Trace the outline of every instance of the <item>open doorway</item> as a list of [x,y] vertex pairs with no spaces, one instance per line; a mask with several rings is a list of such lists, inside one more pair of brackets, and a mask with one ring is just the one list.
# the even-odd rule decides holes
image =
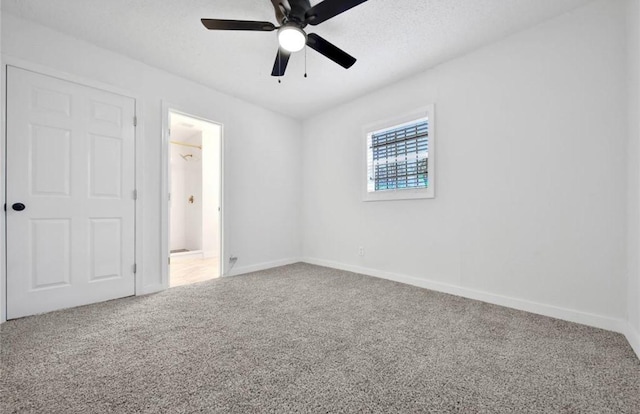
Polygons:
[[221,199],[221,135],[222,129],[219,124],[170,110],[169,117],[169,246],[170,253],[169,278],[169,286],[173,287],[210,280],[220,276],[221,238],[221,217],[220,213]]

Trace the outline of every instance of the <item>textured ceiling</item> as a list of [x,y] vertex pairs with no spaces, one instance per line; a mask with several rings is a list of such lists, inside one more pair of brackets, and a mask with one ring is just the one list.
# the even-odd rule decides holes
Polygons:
[[[372,0],[317,26],[307,26],[307,32],[317,33],[356,57],[359,61],[347,71],[310,49],[307,55],[308,78],[304,78],[304,51],[294,54],[281,84],[270,75],[277,48],[276,32],[208,32],[199,22],[200,18],[267,20],[276,23],[271,1],[265,0],[2,0],[2,10],[39,23],[243,99],[296,118],[303,118],[426,69],[442,62],[589,2],[585,0]],[[311,0],[312,6],[320,2]]]

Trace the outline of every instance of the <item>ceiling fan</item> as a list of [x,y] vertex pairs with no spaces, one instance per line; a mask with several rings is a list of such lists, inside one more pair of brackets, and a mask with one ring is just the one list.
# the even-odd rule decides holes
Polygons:
[[306,34],[304,28],[309,24],[315,26],[367,1],[368,0],[325,0],[311,8],[310,0],[271,0],[274,7],[277,21],[282,25],[278,27],[271,22],[212,19],[201,19],[204,26],[210,30],[225,30],[262,31],[269,32],[278,30],[279,47],[271,75],[279,77],[284,75],[291,53],[302,50],[306,45],[343,67],[347,69],[354,65],[357,59],[350,55],[315,33]]

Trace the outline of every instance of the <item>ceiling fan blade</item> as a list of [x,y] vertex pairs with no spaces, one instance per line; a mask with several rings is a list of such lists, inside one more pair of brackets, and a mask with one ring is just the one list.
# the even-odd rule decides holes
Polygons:
[[216,19],[201,19],[202,24],[209,30],[232,30],[255,31],[272,31],[276,29],[275,25],[269,22],[251,21],[230,20]]
[[279,77],[284,76],[288,63],[291,53],[279,47],[278,51],[271,75],[275,77]]
[[286,10],[284,9],[284,5],[279,1],[281,0],[271,0],[271,4],[273,4],[273,9],[275,10],[276,14],[276,21],[280,22],[284,20],[286,14]]
[[368,0],[324,0],[324,1],[309,9],[305,14],[305,18],[306,22],[312,25],[317,25],[367,1]]
[[291,10],[291,7],[288,0],[271,0],[275,10],[276,16],[276,20],[282,23]]
[[315,33],[312,33],[307,35],[307,45],[336,63],[347,69],[354,65],[357,59],[348,54]]

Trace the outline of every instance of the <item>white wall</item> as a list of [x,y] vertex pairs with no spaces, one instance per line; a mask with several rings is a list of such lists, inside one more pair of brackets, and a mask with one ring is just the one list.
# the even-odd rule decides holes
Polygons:
[[[170,250],[186,249],[192,251],[202,250],[203,240],[203,208],[204,204],[203,195],[203,151],[197,148],[170,145],[170,172],[171,180],[170,219]],[[190,154],[193,156],[185,159],[180,155]],[[198,143],[202,138],[202,132],[198,132]],[[193,195],[193,203],[188,202]]]
[[[182,201],[185,207],[185,222],[183,230],[185,234],[185,248],[191,251],[202,250],[203,224],[203,201],[202,196],[203,184],[202,151],[195,148],[189,151],[193,156],[188,162],[184,162],[184,177],[183,186],[184,192]],[[193,196],[193,203],[189,202],[189,198]],[[179,203],[181,200],[175,200]]]
[[202,244],[203,256],[207,258],[220,257],[220,223],[219,219],[220,193],[220,137],[221,131],[219,126],[212,126],[204,131],[202,145],[202,197],[203,201],[202,210]]
[[[611,328],[626,312],[626,162],[627,138],[625,3],[602,0],[589,5],[315,117],[304,123],[303,253],[311,262],[353,269]],[[362,203],[363,125],[400,115],[430,103],[436,104],[437,139],[436,162],[437,174],[436,199]],[[358,246],[365,246],[366,256],[358,257]]]
[[[220,216],[219,209],[220,205],[221,127],[215,124],[195,119],[191,120],[202,130],[187,140],[192,143],[197,141],[202,149],[171,144],[170,148],[171,184],[170,217],[170,250],[186,249],[192,251],[202,251],[202,256],[206,258],[220,258]],[[185,161],[181,155],[191,154],[194,156]],[[190,195],[194,195],[194,202],[189,204],[188,200]]]
[[628,4],[627,19],[628,37],[628,129],[629,134],[628,153],[628,253],[628,286],[627,291],[629,331],[627,337],[640,356],[640,268],[639,264],[640,248],[639,240],[640,234],[640,0],[630,0]]
[[170,221],[170,235],[169,240],[170,250],[184,249],[186,244],[185,237],[185,217],[186,203],[183,202],[185,195],[184,180],[185,172],[180,163],[184,162],[180,157],[180,147],[171,144],[170,149],[170,181],[171,195],[169,215]]
[[225,156],[225,252],[239,256],[236,269],[240,271],[297,258],[301,252],[299,211],[301,186],[300,177],[301,128],[299,122],[141,63],[123,56],[5,13],[2,17],[2,50],[3,54],[126,90],[138,96],[143,108],[140,119],[142,123],[138,129],[144,152],[143,184],[139,195],[144,209],[142,227],[144,243],[140,268],[144,275],[138,292],[143,293],[162,289],[161,269],[166,263],[166,257],[161,257],[160,244],[161,196],[160,192],[161,158],[162,99],[224,125]]
[[[5,271],[5,257],[3,253],[5,251],[4,240],[5,231],[4,224],[4,219],[0,219],[0,224],[0,323],[4,321],[6,317],[5,301],[6,295],[4,286],[6,286],[4,273]],[[4,121],[5,117],[4,100],[0,98],[0,131],[4,131]],[[0,145],[0,171],[5,172],[5,149],[4,145]],[[0,56],[2,52],[2,13],[0,9]],[[0,194],[5,194],[5,180],[0,178]],[[3,90],[4,84],[0,80],[0,97],[5,95]],[[0,142],[3,142],[0,138]]]

